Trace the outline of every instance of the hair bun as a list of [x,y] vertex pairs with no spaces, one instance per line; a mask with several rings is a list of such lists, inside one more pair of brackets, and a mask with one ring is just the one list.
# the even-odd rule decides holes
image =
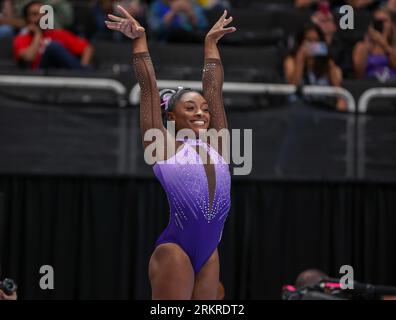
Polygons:
[[169,89],[164,89],[159,92],[161,103],[161,107],[165,110],[167,110],[169,106],[169,102],[172,97],[176,92],[175,90]]

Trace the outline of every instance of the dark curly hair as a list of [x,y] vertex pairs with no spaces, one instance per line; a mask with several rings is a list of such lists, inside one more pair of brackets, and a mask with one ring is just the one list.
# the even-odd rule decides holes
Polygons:
[[160,96],[162,114],[163,122],[166,123],[168,112],[172,111],[175,107],[177,103],[185,93],[189,92],[193,92],[193,90],[189,88],[180,87],[179,86],[177,90],[171,89],[164,89],[159,92]]

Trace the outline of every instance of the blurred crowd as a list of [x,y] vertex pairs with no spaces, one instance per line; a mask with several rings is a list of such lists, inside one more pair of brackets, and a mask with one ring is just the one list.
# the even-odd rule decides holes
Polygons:
[[[153,0],[149,1],[137,0],[85,0],[81,1],[63,0],[46,0],[40,1],[18,0],[0,0],[0,37],[14,37],[13,49],[15,58],[19,66],[35,69],[40,68],[58,68],[81,69],[90,68],[94,50],[92,43],[99,39],[117,42],[126,40],[120,33],[107,29],[104,22],[107,14],[118,14],[117,5],[121,5],[145,27],[151,40],[167,42],[201,42],[210,25],[209,16],[226,8],[231,9],[235,1],[215,0]],[[299,10],[311,10],[312,14],[310,20],[295,34],[294,41],[288,44],[287,52],[283,61],[283,74],[286,82],[297,85],[307,84],[341,86],[344,78],[375,78],[383,82],[396,77],[396,0],[348,0],[344,1],[304,0],[295,0],[292,4]],[[363,38],[351,47],[337,36],[339,27],[334,16],[340,6],[348,4],[359,10],[370,12],[372,18]],[[41,16],[40,9],[42,4],[50,4],[54,10],[55,30],[43,30],[38,26]],[[340,100],[336,103],[340,110],[345,110],[345,101]],[[81,16],[85,24],[84,28],[74,22],[78,19],[81,21]],[[236,26],[238,27],[238,17],[234,16]]]

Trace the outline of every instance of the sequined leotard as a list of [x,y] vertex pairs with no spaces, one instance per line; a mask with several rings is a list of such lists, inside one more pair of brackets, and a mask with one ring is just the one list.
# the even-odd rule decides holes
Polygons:
[[[223,228],[230,206],[230,177],[228,165],[216,151],[203,141],[186,139],[182,148],[175,156],[174,164],[166,163],[172,160],[157,162],[154,166],[154,171],[167,194],[170,207],[170,219],[167,227],[157,241],[156,245],[170,242],[178,244],[187,254],[190,258],[194,271],[198,272],[216,248],[221,238]],[[196,144],[204,148],[210,156],[215,166],[216,185],[213,202],[209,202],[209,190],[206,175],[201,158],[194,148]]]
[[[156,242],[156,246],[165,243],[176,243],[184,250],[189,257],[195,273],[199,271],[214,251],[219,243],[230,206],[230,175],[228,165],[217,151],[209,145],[199,139],[184,139],[182,147],[169,159],[162,161],[157,161],[153,167],[154,172],[161,183],[167,195],[170,209],[170,217],[168,225]],[[162,126],[159,95],[157,90],[154,70],[148,53],[134,54],[134,66],[141,90],[141,130],[143,136],[146,129],[157,128],[166,131]],[[211,127],[219,130],[226,127],[226,120],[222,98],[223,71],[221,61],[217,59],[205,59],[205,65],[203,73],[203,94],[209,105],[211,117]],[[211,160],[210,164],[204,164],[196,148],[203,148]],[[211,166],[212,170],[207,169]]]

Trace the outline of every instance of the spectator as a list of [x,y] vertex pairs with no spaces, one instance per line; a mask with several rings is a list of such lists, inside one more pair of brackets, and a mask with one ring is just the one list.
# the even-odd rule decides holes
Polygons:
[[26,28],[22,29],[20,33],[14,40],[14,54],[17,61],[23,66],[28,66],[33,69],[42,68],[52,68],[83,69],[90,65],[93,53],[93,47],[85,40],[76,36],[72,33],[63,29],[41,30],[39,26],[39,22],[43,15],[39,12],[42,5],[41,1],[30,1],[23,9],[23,14],[26,24]]
[[202,8],[198,5],[188,0],[154,0],[151,5],[150,10],[148,23],[151,30],[158,39],[161,40],[179,42],[190,41],[195,42],[203,40],[203,34],[208,24]]
[[331,47],[333,59],[336,65],[340,67],[343,72],[344,77],[353,77],[352,48],[352,47],[347,45],[346,43],[337,37],[337,26],[335,21],[333,15],[329,9],[330,8],[322,5],[311,17],[311,21],[319,27],[324,34],[325,40],[328,46]]
[[319,2],[329,2],[332,9],[339,7],[343,5],[350,5],[355,8],[358,9],[364,9],[362,8],[372,9],[376,7],[380,4],[380,0],[332,0],[328,1],[318,0],[295,0],[294,3],[297,8],[315,8]]
[[120,41],[126,39],[119,32],[115,32],[107,28],[104,21],[106,20],[108,14],[117,14],[116,9],[117,5],[123,6],[131,15],[135,17],[145,29],[147,25],[146,20],[146,15],[147,9],[146,5],[143,1],[139,0],[125,0],[121,1],[111,0],[97,0],[94,8],[93,13],[95,17],[96,25],[96,31],[93,39],[105,40],[109,40]]
[[328,275],[321,271],[317,269],[307,269],[299,274],[296,280],[295,286],[298,290],[304,287],[309,287],[317,285],[323,278],[328,278]]
[[[72,6],[68,0],[43,0],[41,4],[53,6],[54,14],[54,28],[59,29],[71,28],[73,24],[74,18],[74,14]],[[15,12],[17,16],[22,17],[23,15],[23,8],[32,0],[19,0],[17,1],[13,1],[14,7]]]
[[[313,24],[308,24],[298,36],[294,47],[291,52],[287,55],[284,61],[284,71],[287,82],[298,86],[305,85],[312,85],[341,86],[342,78],[342,70],[336,65],[331,56],[330,47],[326,44],[324,35],[320,28]],[[342,99],[337,99],[337,108],[340,110],[346,110],[346,102]],[[318,102],[321,101],[317,99],[314,101]]]
[[0,39],[6,37],[12,37],[14,34],[14,30],[22,28],[24,26],[24,22],[23,19],[21,19],[15,16],[14,11],[13,5],[11,0],[3,0],[5,1],[0,1]]
[[213,11],[211,10],[223,11],[224,9],[228,9],[230,6],[229,2],[224,0],[197,0],[197,3],[206,11]]
[[125,8],[136,20],[145,28],[147,27],[146,16],[147,11],[147,7],[145,2],[141,0],[124,0],[119,2],[119,4]]
[[205,16],[209,21],[213,19],[216,20],[219,14],[220,14],[231,7],[229,1],[225,0],[196,0],[196,3],[203,9]]
[[376,78],[383,82],[396,76],[396,39],[395,24],[391,22],[391,17],[388,11],[380,9],[373,14],[373,18],[368,30],[365,35],[364,40],[357,43],[355,46],[353,53],[353,61],[356,78]]

